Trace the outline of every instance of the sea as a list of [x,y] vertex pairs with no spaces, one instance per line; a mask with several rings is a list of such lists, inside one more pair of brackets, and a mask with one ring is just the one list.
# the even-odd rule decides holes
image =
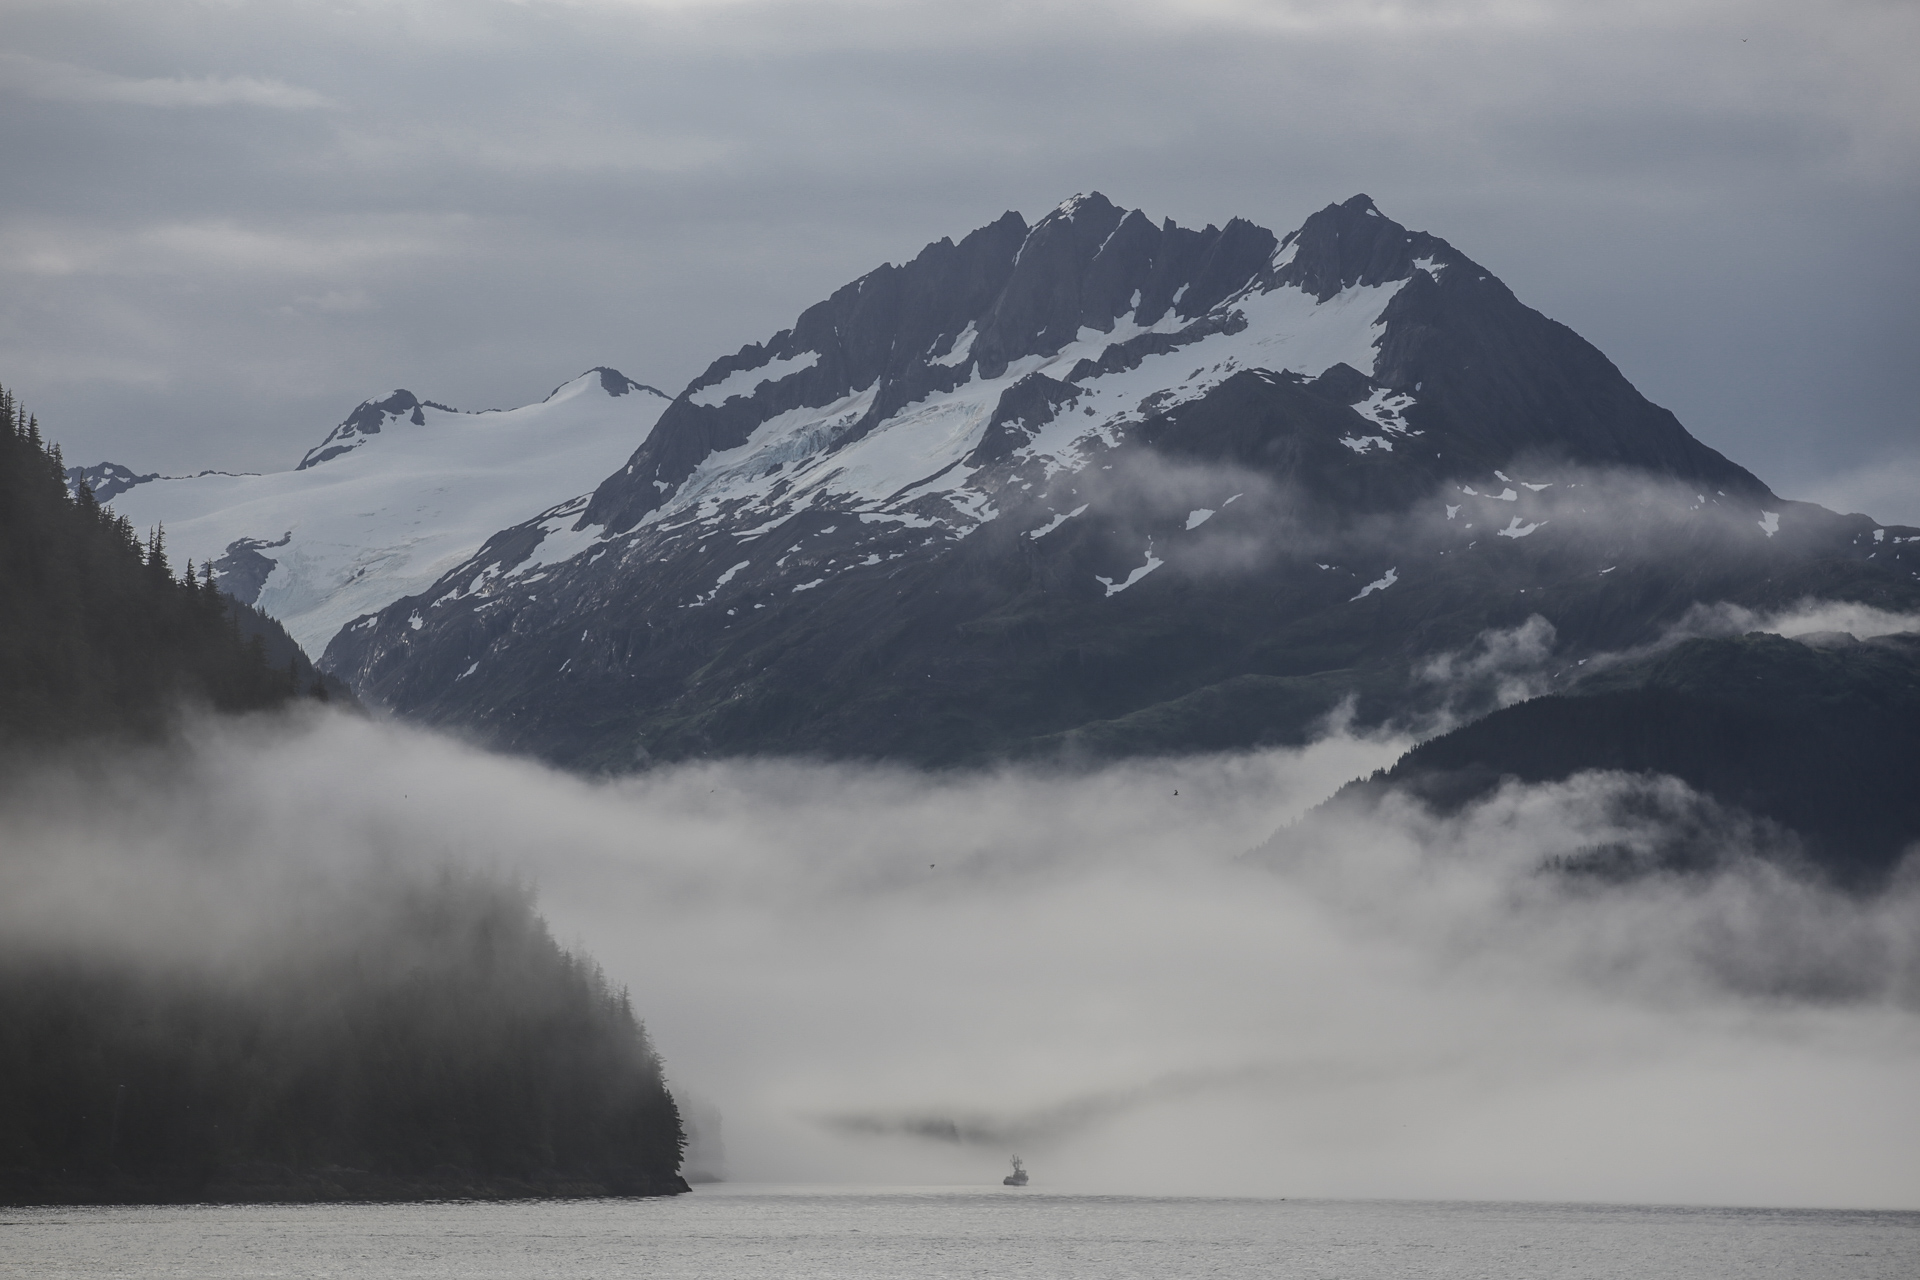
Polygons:
[[318,1277],[534,1280],[638,1277],[709,1280],[900,1280],[905,1277],[1029,1277],[1368,1280],[1374,1277],[1577,1278],[1634,1280],[1892,1278],[1920,1277],[1920,1212],[1663,1207],[1608,1205],[1095,1196],[1028,1188],[825,1188],[715,1184],[674,1198],[544,1202],[0,1209],[0,1277],[62,1277]]

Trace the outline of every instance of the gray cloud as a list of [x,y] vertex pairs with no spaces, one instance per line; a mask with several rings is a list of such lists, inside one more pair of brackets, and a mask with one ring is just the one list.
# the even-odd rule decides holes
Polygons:
[[1092,189],[1192,224],[1240,214],[1284,228],[1327,201],[1365,189],[1398,219],[1445,234],[1502,274],[1524,298],[1597,341],[1651,397],[1781,489],[1918,521],[1909,491],[1872,484],[1887,465],[1914,465],[1913,412],[1900,382],[1920,294],[1907,224],[1920,180],[1916,94],[1902,59],[1920,21],[1908,5],[1697,1],[1679,4],[1214,2],[1044,5],[376,2],[353,5],[5,1],[10,60],[0,138],[12,178],[0,207],[0,376],[19,387],[81,461],[104,455],[167,470],[285,465],[362,397],[400,384],[463,407],[523,403],[581,367],[607,362],[663,387],[685,382],[716,354],[765,335],[854,274],[1019,207],[1033,216],[1075,190]]

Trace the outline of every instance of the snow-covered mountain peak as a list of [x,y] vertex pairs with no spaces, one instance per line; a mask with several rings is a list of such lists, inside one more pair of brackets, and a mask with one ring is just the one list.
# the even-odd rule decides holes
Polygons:
[[458,412],[446,406],[420,400],[409,390],[397,389],[383,399],[362,401],[324,440],[303,457],[295,470],[305,470],[359,448],[386,428],[403,421],[419,426],[426,424],[426,411],[430,408],[444,413]]
[[672,399],[665,392],[629,378],[618,370],[605,366],[597,366],[555,388],[541,403],[547,403],[559,398],[589,393],[596,388],[607,396],[616,398],[631,393],[637,393],[662,400]]
[[[1013,212],[961,239],[934,241],[909,263],[877,267],[804,312],[791,327],[715,361],[667,406],[647,440],[581,504],[567,499],[492,540],[450,577],[438,600],[494,594],[574,559],[673,557],[723,538],[743,547],[811,523],[836,530],[840,567],[958,543],[986,524],[1031,509],[1039,496],[1098,470],[1121,445],[1164,433],[1166,422],[1235,383],[1240,397],[1294,403],[1292,387],[1339,411],[1314,427],[1320,467],[1353,472],[1352,484],[1395,493],[1459,466],[1497,465],[1524,449],[1612,462],[1623,446],[1535,419],[1511,433],[1442,410],[1438,429],[1424,425],[1470,363],[1433,346],[1434,316],[1449,309],[1517,308],[1504,288],[1444,241],[1393,222],[1365,194],[1325,207],[1283,238],[1243,218],[1193,231],[1116,205],[1097,192],[1071,198],[1031,225]],[[1673,424],[1650,428],[1675,440],[1645,453],[1725,470]],[[729,586],[763,588],[790,575],[778,556]],[[584,377],[555,394],[587,394]]]
[[[295,469],[303,471],[367,446],[384,432],[389,434],[459,419],[471,421],[493,413],[508,412],[494,409],[467,414],[446,404],[420,399],[407,389],[397,389],[384,398],[365,400],[302,459]],[[556,387],[539,403],[548,404],[568,401],[581,396],[617,398],[637,391],[647,398],[668,399],[662,391],[627,377],[617,370],[600,365]]]
[[1280,243],[1284,260],[1276,256],[1274,282],[1300,288],[1322,302],[1348,288],[1409,280],[1423,263],[1443,266],[1469,261],[1455,249],[1439,238],[1409,230],[1381,213],[1364,193],[1316,212]]
[[[954,243],[938,240],[904,266],[883,265],[845,286],[773,337],[715,361],[668,406],[647,442],[583,504],[566,500],[492,540],[440,590],[444,601],[497,592],[577,557],[672,555],[718,535],[747,543],[801,519],[835,529],[848,557],[898,557],[906,546],[950,545],[1005,514],[1028,507],[1056,478],[1089,471],[1139,429],[1245,375],[1306,387],[1340,405],[1391,406],[1389,427],[1363,414],[1326,441],[1343,458],[1389,453],[1421,410],[1417,375],[1402,385],[1380,375],[1389,304],[1417,279],[1433,285],[1432,267],[1465,260],[1443,242],[1392,223],[1364,196],[1324,209],[1284,240],[1242,218],[1192,231],[1091,194],[1070,199],[1030,226],[1014,212]],[[584,393],[575,381],[555,395]]]
[[1083,211],[1092,211],[1098,216],[1114,209],[1110,201],[1099,192],[1087,193],[1077,193],[1061,203],[1041,220],[1041,225],[1056,219],[1073,220]]
[[316,655],[344,621],[422,588],[475,552],[490,534],[590,492],[649,433],[669,399],[659,391],[602,366],[563,383],[540,402],[515,409],[461,412],[402,390],[361,404],[293,469],[263,475],[135,476],[107,463],[82,477],[119,480],[111,504],[140,529],[163,523],[174,558],[212,564],[225,590],[277,617],[301,645]]
[[1429,263],[1464,260],[1442,242],[1384,218],[1365,195],[1321,211],[1285,240],[1243,218],[1195,231],[1121,208],[1096,191],[1067,200],[1031,226],[1012,213],[961,240],[932,243],[910,263],[873,270],[801,316],[793,327],[714,362],[664,413],[659,431],[595,495],[583,518],[614,533],[692,512],[845,507],[875,518],[911,508],[950,536],[961,536],[997,508],[990,492],[1031,459],[1047,474],[1079,465],[1149,411],[1201,396],[1238,371],[1256,369],[1314,377],[1336,363],[1373,375],[1387,300]]

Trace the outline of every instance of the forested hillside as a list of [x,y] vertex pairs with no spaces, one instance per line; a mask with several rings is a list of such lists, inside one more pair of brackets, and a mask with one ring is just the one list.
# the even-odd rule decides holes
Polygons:
[[264,645],[247,641],[229,614],[227,600],[204,574],[196,579],[189,564],[177,575],[167,559],[160,530],[145,534],[97,503],[84,487],[70,498],[59,449],[43,440],[38,422],[0,388],[0,619],[0,743],[74,738],[101,733],[152,732],[184,701],[196,701],[225,712],[271,707],[301,692],[294,672],[270,665]]
[[0,940],[0,1203],[60,1203],[449,1198],[659,1194],[680,1191],[681,1122],[655,1053],[624,994],[611,988],[592,962],[560,949],[534,910],[530,893],[488,878],[451,872],[420,880],[388,872],[311,906],[303,929],[243,962],[182,964],[148,957],[52,952]]

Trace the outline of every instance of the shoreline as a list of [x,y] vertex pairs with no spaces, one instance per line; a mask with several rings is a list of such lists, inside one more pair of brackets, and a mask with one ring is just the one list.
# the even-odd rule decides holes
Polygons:
[[548,1173],[521,1177],[452,1171],[430,1175],[398,1175],[343,1168],[304,1170],[278,1168],[245,1173],[223,1171],[204,1176],[183,1175],[172,1177],[35,1175],[21,1171],[0,1171],[0,1208],[160,1205],[399,1203],[445,1201],[572,1200],[610,1198],[648,1198],[688,1193],[692,1187],[678,1173],[665,1178],[640,1172]]

